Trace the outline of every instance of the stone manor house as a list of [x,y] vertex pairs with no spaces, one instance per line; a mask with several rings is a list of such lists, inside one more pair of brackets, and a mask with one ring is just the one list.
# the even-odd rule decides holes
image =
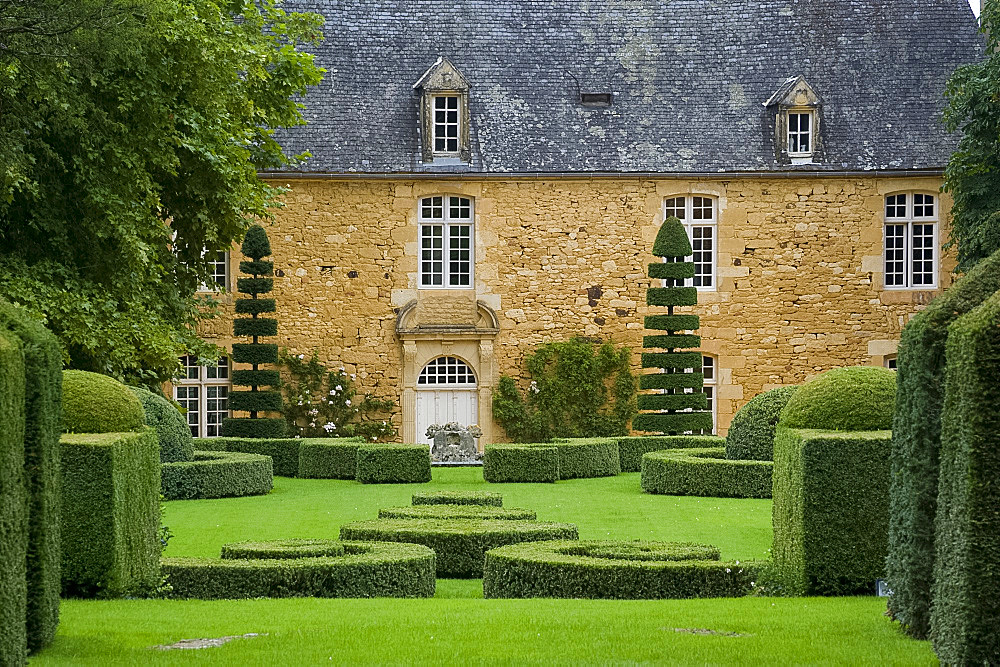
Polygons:
[[[484,443],[505,438],[492,416],[491,395],[502,373],[524,379],[523,358],[539,344],[582,335],[623,344],[640,350],[652,240],[665,217],[675,215],[687,225],[694,249],[706,386],[721,435],[739,406],[766,389],[800,382],[830,367],[861,364],[892,366],[900,330],[909,317],[949,284],[951,263],[940,247],[948,235],[949,198],[940,192],[942,170],[957,141],[941,125],[944,85],[955,67],[979,58],[983,44],[967,0],[450,0],[286,0],[285,8],[323,13],[326,39],[316,52],[326,78],[304,101],[308,124],[281,136],[288,149],[313,155],[297,169],[265,176],[288,191],[270,235],[275,263],[280,345],[356,372],[359,389],[397,402],[394,420],[403,442],[419,442],[431,422],[479,423]],[[225,412],[230,365],[200,368],[193,362],[172,391],[188,406],[193,432],[211,437]],[[216,282],[225,289],[234,285],[239,256],[235,251],[217,266]],[[209,322],[202,333],[222,345],[232,342],[230,317]]]

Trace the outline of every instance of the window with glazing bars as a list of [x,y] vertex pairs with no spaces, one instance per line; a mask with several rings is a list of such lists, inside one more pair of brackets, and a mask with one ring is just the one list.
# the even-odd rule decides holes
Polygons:
[[923,193],[908,193],[889,194],[885,199],[884,248],[884,287],[889,288],[932,288],[936,287],[937,261],[937,204],[935,195]]
[[812,153],[811,135],[812,119],[812,114],[808,112],[789,112],[787,119],[788,123],[787,134],[787,150],[790,155],[802,155]]
[[422,199],[420,203],[419,219],[420,253],[419,270],[421,287],[440,287],[467,288],[472,286],[474,230],[473,225],[473,207],[471,198],[453,196],[435,196]]
[[433,98],[433,138],[434,152],[444,154],[458,154],[459,150],[460,124],[460,97],[453,95],[440,95]]
[[446,356],[437,358],[430,361],[421,372],[417,381],[417,386],[464,385],[476,385],[476,379],[472,369],[463,361],[455,357]]
[[716,256],[716,234],[717,230],[716,213],[716,202],[714,198],[703,196],[678,196],[665,200],[665,219],[672,216],[677,218],[685,225],[693,250],[692,260],[695,265],[695,278],[684,282],[688,286],[694,286],[704,290],[715,290]]
[[222,420],[229,416],[228,397],[231,385],[228,357],[222,357],[214,364],[199,366],[196,357],[184,355],[181,359],[183,370],[182,377],[174,382],[174,398],[186,411],[186,418],[193,437],[217,437],[221,435]]
[[[708,410],[712,415],[713,431],[699,431],[699,434],[708,435],[714,433],[714,426],[716,423],[716,409],[715,392],[717,383],[717,379],[715,359],[709,356],[703,356],[703,362],[702,371],[704,379],[703,386],[703,391],[706,396],[708,404]],[[686,388],[683,393],[693,393],[693,388]],[[690,372],[694,369],[686,369],[686,372]]]

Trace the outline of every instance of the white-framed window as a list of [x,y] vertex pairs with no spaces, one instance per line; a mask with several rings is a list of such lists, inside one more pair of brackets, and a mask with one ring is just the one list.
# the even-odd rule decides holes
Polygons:
[[419,282],[421,288],[469,288],[473,285],[474,247],[474,206],[471,198],[451,195],[443,195],[422,198],[419,205],[419,235],[420,239]]
[[[710,431],[701,430],[698,434],[707,435],[715,434],[716,416],[716,398],[717,372],[715,358],[707,355],[703,355],[702,360],[702,371],[704,379],[703,384],[703,391],[706,396],[708,404],[708,410],[712,416],[713,429]],[[693,393],[693,388],[686,388],[683,393]],[[688,372],[692,372],[694,369],[684,369]]]
[[888,369],[893,371],[897,370],[897,355],[893,354],[894,355],[888,355],[884,357],[884,367]]
[[229,361],[228,357],[221,357],[216,364],[200,366],[195,356],[185,356],[180,358],[184,371],[182,377],[174,381],[173,391],[175,400],[186,410],[186,418],[193,437],[220,437],[223,418],[229,417],[228,400],[231,385]]
[[457,386],[466,387],[476,387],[476,378],[474,372],[466,363],[457,357],[443,356],[431,360],[422,370],[417,379],[417,385],[421,387],[446,385],[453,388]]
[[703,291],[711,291],[716,289],[717,202],[716,198],[700,195],[687,195],[668,198],[664,203],[664,219],[672,216],[678,218],[684,225],[692,245],[692,260],[695,265],[695,274],[693,279],[684,281],[686,286],[694,286]]
[[433,151],[435,155],[458,155],[460,151],[461,121],[461,99],[459,95],[436,95],[432,97],[433,110],[432,129]]
[[935,194],[915,192],[903,192],[887,195],[885,199],[884,234],[884,287],[890,289],[934,289],[937,283],[938,241],[938,202]]
[[230,252],[222,252],[220,253],[215,253],[215,257],[209,261],[210,271],[210,282],[204,287],[208,290],[213,291],[228,291]]
[[790,157],[803,157],[811,155],[813,151],[813,113],[808,111],[789,110],[787,114],[787,152]]

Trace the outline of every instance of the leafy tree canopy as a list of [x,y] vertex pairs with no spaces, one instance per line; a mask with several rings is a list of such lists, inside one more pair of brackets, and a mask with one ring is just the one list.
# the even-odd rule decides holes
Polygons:
[[284,12],[275,0],[0,0],[0,296],[25,307],[61,338],[69,366],[109,374],[131,381],[158,381],[173,375],[180,354],[210,355],[213,351],[194,334],[194,324],[212,310],[195,296],[199,284],[208,282],[209,260],[241,238],[252,222],[268,218],[279,192],[258,178],[258,170],[290,164],[303,156],[287,156],[273,137],[273,129],[302,124],[300,97],[323,73],[302,49],[320,39],[321,16]]
[[958,68],[949,80],[945,94],[948,104],[943,117],[948,131],[961,131],[962,138],[946,169],[944,189],[952,194],[954,201],[952,209],[952,230],[949,245],[957,244],[958,270],[965,271],[1000,248],[1000,50],[1000,36],[1000,3],[990,0],[982,8],[981,21],[986,43],[986,57],[981,61]]

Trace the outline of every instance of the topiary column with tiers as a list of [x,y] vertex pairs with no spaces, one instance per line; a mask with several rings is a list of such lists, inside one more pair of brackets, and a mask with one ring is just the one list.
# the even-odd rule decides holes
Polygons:
[[663,333],[643,336],[643,349],[661,351],[642,353],[642,368],[660,368],[660,372],[640,375],[640,389],[657,391],[638,396],[639,415],[634,418],[632,424],[634,430],[669,435],[712,430],[713,421],[703,389],[702,352],[688,351],[700,347],[701,337],[690,332],[699,328],[699,316],[689,314],[675,314],[675,308],[697,305],[697,288],[683,286],[685,280],[694,276],[694,263],[684,259],[693,252],[683,224],[675,217],[669,217],[660,228],[653,247],[653,254],[666,260],[661,263],[650,263],[649,278],[665,280],[665,287],[648,287],[646,301],[649,306],[666,307],[668,313],[645,316],[645,329]]
[[[263,313],[273,313],[276,309],[274,298],[258,298],[273,290],[274,262],[262,260],[272,253],[267,235],[262,226],[256,225],[248,230],[241,248],[243,255],[249,259],[240,262],[240,272],[251,277],[240,277],[237,281],[238,291],[251,297],[236,299],[236,313],[251,317],[235,318],[233,328],[235,336],[250,336],[252,343],[233,343],[231,359],[236,363],[251,364],[252,370],[233,370],[233,384],[251,389],[230,392],[229,405],[230,410],[249,412],[249,417],[224,419],[222,429],[226,437],[276,438],[284,436],[285,429],[283,417],[268,418],[259,416],[260,412],[281,412],[282,398],[277,388],[280,384],[280,375],[278,370],[259,370],[259,364],[278,364],[278,345],[259,343],[259,337],[277,336],[277,319],[259,316]],[[269,386],[272,390],[260,390]]]

